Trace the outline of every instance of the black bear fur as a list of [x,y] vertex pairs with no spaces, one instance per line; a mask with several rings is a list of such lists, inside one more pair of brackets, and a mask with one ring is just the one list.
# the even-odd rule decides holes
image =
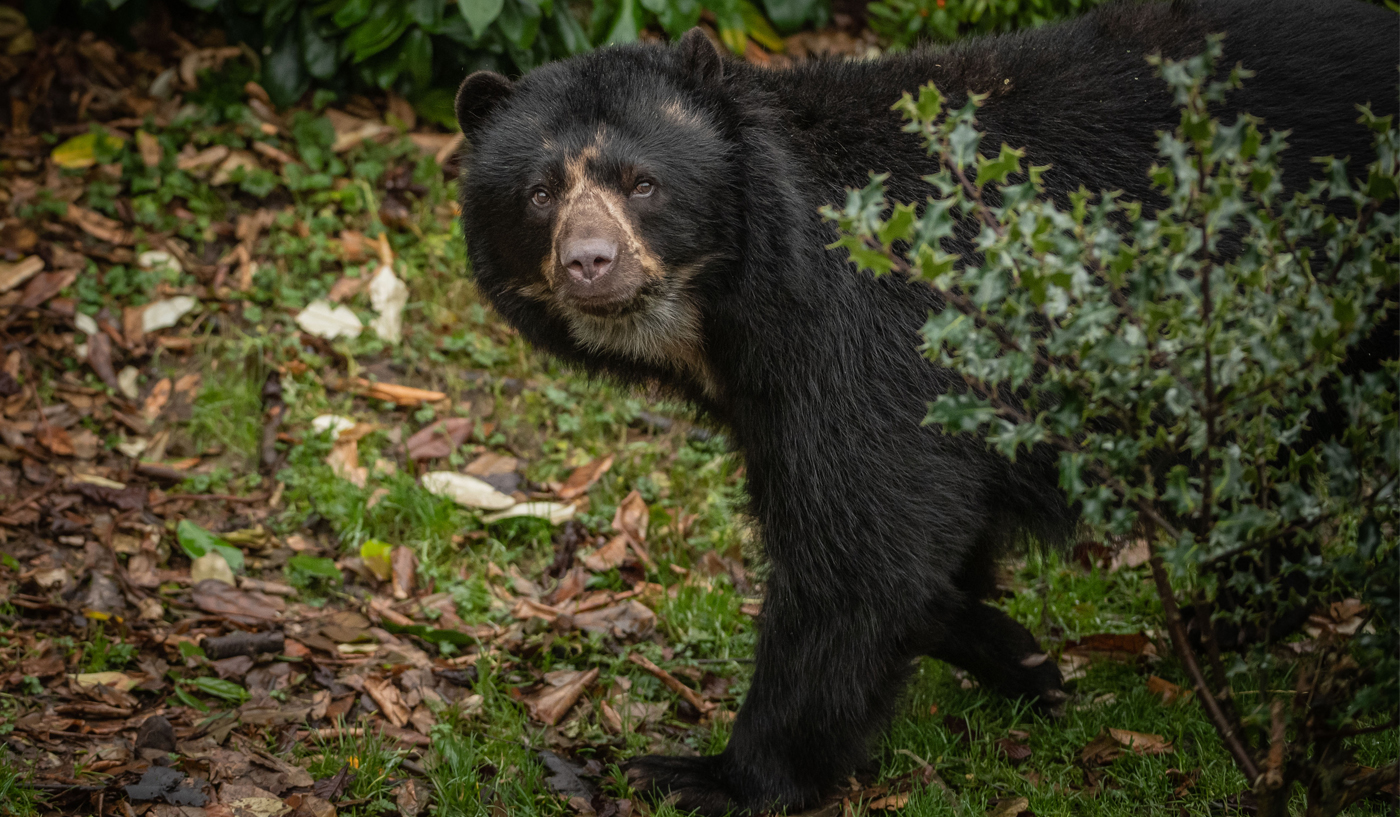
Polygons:
[[[1052,705],[1064,699],[1059,672],[1026,629],[983,600],[992,589],[993,559],[1019,538],[1061,542],[1075,526],[1048,458],[1027,457],[1012,465],[974,440],[942,436],[921,424],[928,402],[953,380],[919,356],[917,331],[937,302],[920,284],[856,274],[842,255],[824,249],[835,237],[817,210],[867,182],[869,172],[887,172],[893,199],[923,201],[935,163],[889,108],[900,95],[933,80],[955,105],[970,91],[990,94],[978,117],[988,145],[1025,146],[1030,163],[1051,165],[1044,179],[1056,198],[1079,188],[1123,190],[1129,199],[1157,201],[1147,179],[1159,131],[1174,129],[1180,117],[1166,87],[1143,58],[1153,52],[1177,59],[1200,53],[1206,33],[1226,32],[1225,57],[1257,73],[1217,109],[1223,120],[1247,110],[1271,128],[1292,130],[1283,172],[1294,189],[1316,175],[1313,155],[1350,156],[1357,172],[1372,155],[1370,135],[1357,121],[1356,103],[1397,113],[1397,14],[1353,0],[1189,1],[1110,4],[1069,23],[867,61],[818,60],[775,71],[722,59],[697,30],[675,48],[640,45],[605,49],[539,68],[512,85],[497,75],[475,74],[464,83],[457,105],[468,140],[459,195],[472,266],[480,290],[531,343],[591,372],[669,386],[729,428],[746,464],[748,490],[770,568],[753,680],[724,753],[713,757],[640,757],[629,769],[636,785],[673,793],[679,806],[709,814],[809,807],[860,762],[888,719],[916,656],[931,655],[970,670],[985,686]],[[590,150],[589,177],[600,184],[630,185],[635,165],[656,179],[656,195],[627,204],[641,238],[671,273],[646,283],[638,298],[692,311],[701,363],[577,336],[569,320],[540,296],[541,270],[552,252],[550,219],[530,209],[531,190],[556,186],[569,159]]]

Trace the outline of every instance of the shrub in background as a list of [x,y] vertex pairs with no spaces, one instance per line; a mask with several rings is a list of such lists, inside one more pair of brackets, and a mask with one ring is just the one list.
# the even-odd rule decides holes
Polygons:
[[972,34],[984,34],[1040,25],[1050,21],[1083,13],[1107,0],[877,0],[866,6],[870,27],[888,40],[893,48],[906,48],[921,40],[949,41]]
[[[784,49],[778,31],[791,32],[808,25],[824,26],[829,14],[829,0],[754,0],[692,0],[601,0],[575,4],[565,0],[170,0],[170,9],[207,13],[209,25],[222,28],[233,42],[247,42],[262,58],[260,82],[279,106],[293,103],[314,85],[335,90],[392,89],[414,102],[422,114],[452,127],[451,99],[457,83],[472,70],[485,69],[520,75],[545,62],[579,53],[600,45],[636,41],[642,29],[655,23],[675,38],[698,23],[704,10],[712,12],[721,38],[737,54],[742,54],[750,37],[772,51]],[[24,10],[37,31],[54,24],[71,25],[119,36],[151,12],[152,0],[27,0]]]
[[[1212,82],[1221,39],[1213,38],[1202,57],[1159,65],[1183,109],[1179,128],[1160,137],[1161,164],[1152,173],[1168,204],[1157,212],[1080,189],[1067,212],[1042,197],[1041,168],[1021,169],[1022,152],[1003,145],[995,157],[980,156],[976,98],[950,112],[932,85],[897,105],[940,158],[943,170],[928,178],[940,194],[922,207],[887,202],[881,176],[827,216],[839,222],[841,245],[864,271],[910,275],[933,286],[947,305],[923,327],[927,358],[961,376],[963,388],[933,402],[927,420],[947,432],[976,434],[1009,459],[1036,445],[1059,451],[1061,486],[1100,536],[1144,536],[1153,546],[1151,565],[1174,649],[1221,739],[1250,783],[1261,815],[1282,816],[1301,797],[1308,815],[1333,815],[1397,777],[1397,765],[1373,771],[1354,765],[1351,742],[1360,734],[1395,729],[1400,693],[1400,553],[1396,494],[1400,460],[1396,360],[1371,373],[1344,374],[1341,363],[1395,305],[1385,300],[1400,281],[1396,196],[1400,175],[1400,132],[1363,108],[1360,119],[1375,132],[1377,159],[1364,169],[1321,158],[1325,180],[1288,199],[1282,194],[1278,161],[1284,136],[1262,134],[1247,116],[1228,126],[1211,119],[1206,108],[1247,76],[1239,68]],[[1338,438],[1312,442],[1305,431],[1334,393],[1349,425]],[[1277,624],[1300,605],[1349,622],[1281,636]],[[941,245],[961,219],[974,228],[975,256],[956,258]],[[1219,634],[1244,628],[1256,636],[1232,654]],[[1186,632],[1183,608],[1192,614],[1197,638]]]

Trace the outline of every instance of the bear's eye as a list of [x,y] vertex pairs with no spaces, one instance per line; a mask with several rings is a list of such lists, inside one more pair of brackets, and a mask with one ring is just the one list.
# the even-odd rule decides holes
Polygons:
[[541,207],[547,206],[551,200],[550,194],[544,188],[538,188],[532,194],[531,199],[534,204]]
[[654,190],[654,183],[644,180],[637,183],[633,190],[632,195],[636,197],[646,197],[651,195]]

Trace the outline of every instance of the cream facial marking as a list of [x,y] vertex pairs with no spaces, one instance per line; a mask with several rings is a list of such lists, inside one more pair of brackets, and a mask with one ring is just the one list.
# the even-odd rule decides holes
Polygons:
[[[622,356],[670,370],[698,386],[709,397],[718,399],[719,391],[705,355],[700,309],[685,292],[686,283],[704,263],[669,270],[640,234],[628,207],[629,190],[616,189],[588,177],[588,165],[600,156],[601,131],[592,143],[564,161],[564,186],[554,197],[550,249],[541,262],[542,281],[521,288],[522,294],[546,302],[551,310],[567,321],[571,336],[588,351]],[[625,307],[612,314],[594,314],[579,308],[577,286],[561,261],[562,249],[580,237],[604,236],[617,242],[617,266],[607,274],[630,286],[620,297]]]
[[630,217],[625,210],[625,199],[622,194],[599,185],[588,177],[586,171],[587,163],[599,156],[598,144],[604,135],[601,128],[595,136],[594,142],[569,159],[565,165],[566,188],[560,198],[552,228],[550,257],[545,259],[543,273],[551,288],[558,288],[562,283],[563,267],[558,258],[558,249],[566,231],[576,222],[607,218],[620,236],[622,248],[633,255],[648,278],[660,279],[665,277],[666,272],[660,260],[640,237]]

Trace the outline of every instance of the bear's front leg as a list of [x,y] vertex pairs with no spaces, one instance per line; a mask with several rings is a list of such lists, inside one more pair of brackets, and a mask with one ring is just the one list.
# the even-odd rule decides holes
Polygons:
[[910,655],[897,623],[913,618],[890,617],[888,599],[873,605],[849,598],[801,599],[770,584],[756,656],[756,667],[750,690],[738,713],[728,746],[720,755],[701,757],[646,756],[628,763],[628,778],[635,788],[669,797],[679,809],[706,815],[753,814],[771,810],[795,812],[813,806],[864,758],[872,735],[887,722],[892,705],[910,669]]

